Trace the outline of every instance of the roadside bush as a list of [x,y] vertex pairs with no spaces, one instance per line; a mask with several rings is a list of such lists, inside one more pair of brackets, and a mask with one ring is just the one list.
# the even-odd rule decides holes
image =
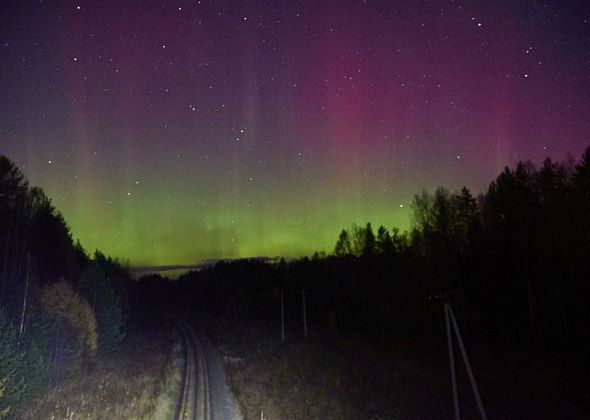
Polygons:
[[18,332],[10,322],[4,311],[0,309],[0,418],[6,417],[11,411],[15,411],[19,406],[26,391],[26,383],[21,370],[23,366],[24,352],[18,348]]
[[85,358],[91,358],[96,355],[98,339],[96,317],[89,303],[76,292],[72,288],[70,284],[63,280],[46,287],[42,290],[41,302],[42,306],[46,312],[55,318],[57,328],[65,324],[73,330],[76,337],[77,344],[75,354],[80,357]]

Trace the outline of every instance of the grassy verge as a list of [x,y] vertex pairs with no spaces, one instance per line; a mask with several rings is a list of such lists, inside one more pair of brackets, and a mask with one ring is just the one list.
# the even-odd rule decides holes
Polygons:
[[285,343],[280,342],[280,333],[275,326],[263,323],[234,323],[218,320],[207,320],[206,325],[210,336],[224,357],[230,385],[238,400],[246,420],[274,419],[384,419],[407,418],[408,413],[403,400],[411,392],[405,379],[412,376],[414,385],[419,382],[421,387],[437,380],[424,371],[424,364],[419,369],[407,363],[399,364],[399,359],[394,360],[356,340],[316,335],[312,334],[307,340],[290,339]]
[[[209,335],[224,356],[230,385],[239,402],[246,420],[323,419],[362,420],[373,419],[453,419],[453,412],[445,337],[441,335],[436,341],[423,337],[391,337],[387,343],[368,343],[356,337],[347,337],[315,332],[305,341],[291,330],[285,343],[280,343],[280,330],[274,325],[258,322],[247,323],[208,319],[205,323]],[[471,343],[471,360],[488,415],[492,418],[542,419],[547,418],[586,419],[589,407],[583,394],[585,388],[568,383],[568,378],[578,377],[563,366],[563,361],[506,348],[494,344],[490,347]],[[466,418],[480,418],[462,360],[457,352],[457,370],[462,416]],[[569,365],[585,369],[586,362],[573,362]]]
[[71,380],[32,405],[20,418],[27,420],[40,419],[141,419],[168,419],[174,406],[179,378],[175,364],[175,359],[180,353],[180,348],[173,330],[169,331],[159,327],[155,328],[135,328],[130,331],[120,350],[115,353],[98,359],[95,365],[86,377],[78,380]]

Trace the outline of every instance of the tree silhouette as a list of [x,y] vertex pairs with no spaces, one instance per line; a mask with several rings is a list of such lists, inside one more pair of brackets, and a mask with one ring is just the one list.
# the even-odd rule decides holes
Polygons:
[[376,247],[377,251],[381,254],[385,254],[389,255],[393,254],[395,250],[392,238],[388,230],[382,225],[378,229]]
[[467,187],[463,187],[460,192],[461,193],[455,195],[455,199],[457,214],[457,221],[455,229],[455,232],[462,242],[466,242],[474,235],[479,223],[479,212],[477,202]]
[[364,236],[362,252],[362,256],[371,256],[375,254],[376,250],[376,239],[372,228],[371,223],[367,223],[364,232]]
[[338,240],[336,244],[334,252],[336,256],[340,256],[349,255],[352,253],[350,240],[348,234],[348,232],[344,229],[341,230]]
[[575,172],[573,176],[573,184],[576,194],[579,199],[578,211],[580,212],[580,223],[582,224],[585,234],[587,243],[590,243],[590,147],[588,147],[583,154],[581,162],[575,167]]
[[98,350],[104,352],[112,352],[118,349],[124,337],[123,328],[123,315],[115,292],[111,286],[109,279],[98,262],[94,261],[88,267],[81,277],[80,284],[83,294],[91,306],[96,316],[98,339]]

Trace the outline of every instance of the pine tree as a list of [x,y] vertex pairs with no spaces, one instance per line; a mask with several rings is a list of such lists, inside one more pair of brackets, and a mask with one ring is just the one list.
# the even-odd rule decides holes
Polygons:
[[472,195],[468,188],[464,186],[461,190],[459,194],[455,194],[456,219],[455,234],[461,248],[465,248],[470,240],[472,240],[479,227],[479,212],[476,200]]
[[590,240],[590,146],[585,151],[582,157],[582,161],[576,166],[574,175],[573,176],[573,183],[578,201],[577,205],[580,221],[584,230],[586,243]]
[[365,230],[364,245],[362,255],[370,256],[375,254],[376,244],[376,239],[372,228],[371,223],[367,223]]
[[339,238],[336,244],[334,252],[336,256],[342,256],[352,254],[350,240],[347,231],[343,228],[341,232]]
[[389,255],[394,253],[394,245],[391,236],[389,232],[384,226],[380,226],[378,230],[377,237],[377,248],[379,253]]
[[110,280],[98,263],[94,262],[88,268],[81,278],[81,284],[82,292],[93,308],[96,315],[98,333],[99,337],[99,350],[103,352],[111,352],[118,349],[124,337],[122,330],[122,310],[111,284]]

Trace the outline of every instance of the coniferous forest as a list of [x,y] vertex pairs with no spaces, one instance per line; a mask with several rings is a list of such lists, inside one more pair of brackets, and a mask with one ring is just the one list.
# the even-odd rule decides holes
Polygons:
[[435,192],[421,191],[413,199],[414,225],[409,231],[369,223],[347,227],[334,237],[334,251],[297,259],[262,259],[223,260],[200,271],[192,271],[171,282],[157,275],[147,275],[134,282],[120,262],[97,251],[91,256],[72,236],[66,221],[42,190],[29,185],[23,173],[6,157],[0,157],[0,418],[8,417],[65,382],[87,375],[100,355],[116,352],[124,340],[129,322],[155,310],[212,316],[235,322],[247,320],[280,323],[281,303],[287,325],[287,337],[301,334],[302,301],[305,305],[306,328],[389,345],[410,336],[437,343],[445,337],[443,304],[451,303],[466,340],[475,348],[501,349],[535,355],[551,354],[572,364],[572,381],[588,380],[590,297],[590,147],[579,160],[558,163],[548,158],[539,166],[523,161],[499,174],[480,195],[466,188],[453,192],[441,186]]
[[53,391],[65,381],[84,376],[92,367],[97,355],[116,351],[124,338],[129,317],[129,296],[132,285],[128,274],[119,262],[97,251],[90,257],[78,241],[74,242],[65,219],[41,189],[29,185],[23,173],[6,156],[0,156],[0,401],[0,418],[12,418],[37,398]]
[[[587,382],[590,369],[590,336],[588,330],[590,310],[590,147],[577,162],[558,163],[548,158],[538,167],[530,162],[520,162],[513,168],[506,167],[481,195],[464,188],[454,192],[440,186],[435,192],[422,191],[416,194],[413,201],[414,223],[411,230],[402,232],[395,227],[375,226],[369,223],[344,228],[336,237],[333,252],[287,261],[283,259],[251,259],[219,262],[206,270],[189,272],[172,283],[163,281],[157,274],[140,279],[141,300],[160,308],[182,308],[187,312],[209,315],[240,323],[246,320],[263,320],[279,326],[283,310],[287,340],[302,340],[308,329],[333,341],[343,336],[372,343],[387,356],[407,342],[421,365],[429,357],[435,357],[437,366],[448,364],[444,305],[449,302],[456,316],[463,336],[484,370],[493,371],[488,375],[506,379],[495,397],[488,395],[492,405],[505,398],[502,389],[508,385],[517,396],[517,387],[531,388],[535,376],[525,369],[542,372],[549,366],[560,366],[565,379],[557,385],[540,385],[548,395],[540,414],[523,408],[521,414],[511,413],[516,418],[554,418],[584,418],[586,411],[582,408],[574,414],[560,409],[572,401],[586,401],[584,388],[578,385]],[[521,408],[531,403],[525,389],[514,404]],[[511,372],[525,377],[523,385],[516,385],[509,376]]]
[[412,230],[401,232],[397,227],[375,226],[369,223],[344,228],[336,238],[333,252],[287,261],[283,259],[269,263],[263,259],[220,261],[208,270],[188,272],[171,285],[159,283],[157,275],[143,277],[141,289],[152,304],[178,302],[193,310],[210,312],[230,317],[275,319],[281,293],[288,297],[293,318],[299,317],[301,293],[306,293],[310,325],[341,331],[353,331],[371,337],[385,339],[393,334],[408,332],[419,334],[440,329],[442,302],[451,302],[462,321],[475,334],[488,339],[540,344],[547,348],[585,348],[588,344],[590,281],[590,147],[578,162],[557,163],[548,158],[538,167],[530,162],[520,162],[513,168],[507,168],[491,182],[487,191],[477,194],[464,187],[459,191],[450,191],[442,186],[433,192],[423,191],[416,194],[413,201],[414,223]]
[[401,0],[301,1],[170,0],[30,1],[0,0],[0,420],[152,419],[279,420],[505,420],[590,420],[590,0],[520,1]]

